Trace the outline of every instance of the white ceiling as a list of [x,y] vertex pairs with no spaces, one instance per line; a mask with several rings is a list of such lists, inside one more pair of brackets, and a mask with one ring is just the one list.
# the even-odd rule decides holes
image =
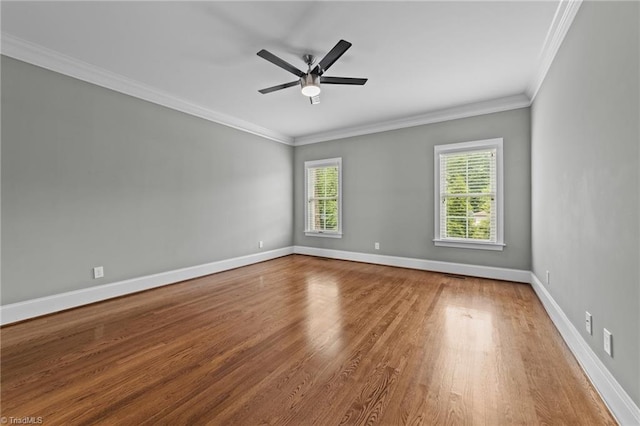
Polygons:
[[[531,93],[544,58],[543,52],[558,18],[555,14],[562,2],[557,1],[388,2],[95,2],[2,2],[3,53],[7,54],[4,41],[9,38],[50,50],[89,65],[92,70],[100,69],[212,113],[220,122],[245,123],[291,140],[338,133],[342,130],[369,127],[470,104]],[[344,39],[354,44],[324,75],[369,78],[365,87],[323,85],[320,105],[310,105],[297,86],[265,95],[258,93],[259,89],[295,80],[295,76],[257,56],[257,52],[264,48],[305,71],[302,55],[308,52],[322,58],[340,39]]]

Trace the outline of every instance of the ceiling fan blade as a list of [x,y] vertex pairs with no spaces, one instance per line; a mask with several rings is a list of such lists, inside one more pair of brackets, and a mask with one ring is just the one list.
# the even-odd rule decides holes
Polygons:
[[320,80],[322,84],[332,84],[355,85],[363,85],[369,80],[366,78],[358,78],[336,77],[326,77],[322,76]]
[[271,53],[263,49],[257,53],[257,55],[278,66],[286,70],[299,77],[306,75],[303,72],[287,62],[283,60]]
[[340,40],[334,47],[318,64],[311,73],[321,75],[351,47],[352,45],[351,43],[344,40]]
[[291,82],[282,84],[267,88],[259,90],[260,93],[265,94],[273,92],[279,90],[291,87],[300,84],[299,80]]

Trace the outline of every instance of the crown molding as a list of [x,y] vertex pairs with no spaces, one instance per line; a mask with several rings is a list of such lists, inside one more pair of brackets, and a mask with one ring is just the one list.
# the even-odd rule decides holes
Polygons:
[[289,145],[293,144],[294,138],[257,125],[207,108],[180,98],[139,82],[41,46],[2,32],[1,37],[1,53],[6,56],[106,88],[213,122],[278,142]]
[[561,0],[559,3],[542,47],[538,60],[539,66],[535,75],[526,90],[526,94],[533,102],[539,90],[572,23],[582,3],[582,0]]
[[431,112],[423,114],[395,120],[382,122],[374,124],[352,127],[295,138],[294,146],[298,146],[375,133],[441,122],[498,112],[522,108],[530,106],[532,101],[524,94],[510,96]]
[[91,83],[220,124],[288,145],[298,146],[435,123],[521,108],[530,106],[542,84],[547,73],[583,0],[560,0],[544,42],[538,59],[539,67],[534,77],[523,94],[516,95],[429,112],[419,115],[372,124],[368,124],[295,137],[289,136],[219,112],[203,107],[141,83],[8,34],[2,32],[2,42],[1,53],[7,56]]

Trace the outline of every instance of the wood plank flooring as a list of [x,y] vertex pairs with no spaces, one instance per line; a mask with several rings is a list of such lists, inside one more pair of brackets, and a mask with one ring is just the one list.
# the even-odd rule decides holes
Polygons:
[[294,255],[16,324],[1,328],[1,415],[7,417],[41,416],[45,425],[133,424],[296,425],[389,424],[425,425],[450,424],[616,424],[561,339],[529,285],[511,283]]

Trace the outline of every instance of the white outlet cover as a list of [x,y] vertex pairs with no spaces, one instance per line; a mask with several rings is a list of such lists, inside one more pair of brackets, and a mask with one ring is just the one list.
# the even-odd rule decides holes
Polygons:
[[592,316],[588,311],[586,312],[585,313],[585,327],[587,332],[591,335],[592,333]]
[[96,279],[104,277],[104,268],[101,266],[97,267],[94,267],[93,269],[93,273],[94,279]]
[[264,244],[263,241],[259,241],[259,248],[263,248]]
[[381,249],[380,248],[380,244],[379,242],[375,242],[374,244],[374,248],[377,250]]
[[604,349],[607,354],[611,356],[612,356],[612,333],[605,328],[603,329],[604,341]]

